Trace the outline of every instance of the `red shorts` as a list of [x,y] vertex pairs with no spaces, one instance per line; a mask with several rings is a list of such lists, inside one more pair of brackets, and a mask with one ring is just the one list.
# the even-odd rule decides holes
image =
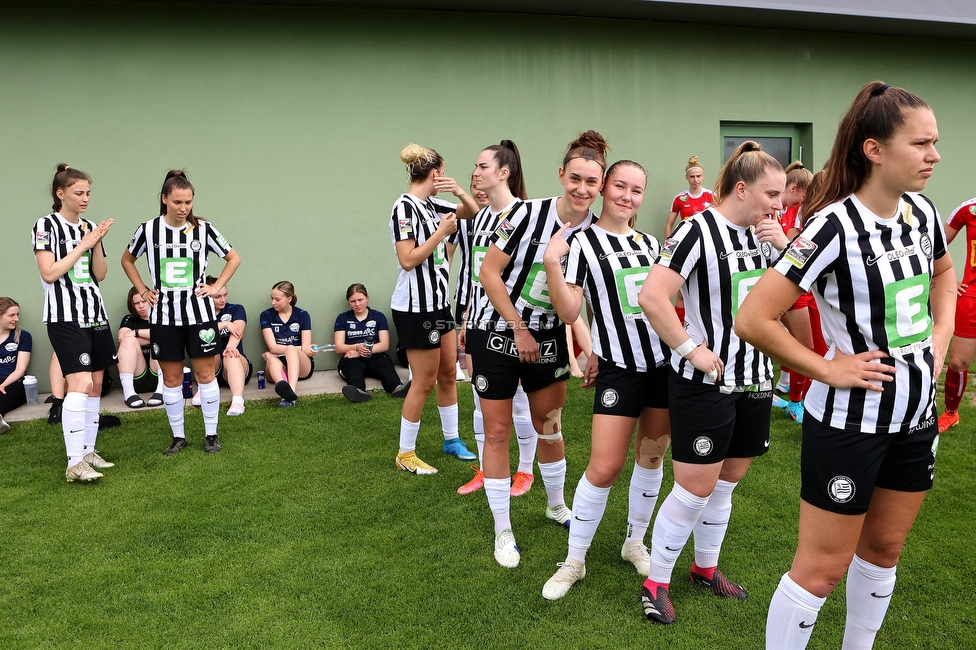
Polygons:
[[815,305],[815,299],[810,291],[807,291],[798,298],[790,308],[790,311],[803,309],[811,307],[811,304]]
[[971,339],[976,339],[976,296],[963,295],[957,298],[954,336]]

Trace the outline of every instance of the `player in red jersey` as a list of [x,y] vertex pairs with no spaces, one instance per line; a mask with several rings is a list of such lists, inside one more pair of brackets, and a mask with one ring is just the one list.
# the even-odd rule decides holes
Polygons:
[[967,250],[963,279],[959,286],[959,294],[957,299],[954,331],[950,346],[950,359],[945,381],[945,410],[938,422],[939,432],[942,433],[959,422],[958,407],[968,382],[968,369],[976,357],[976,296],[966,290],[976,279],[976,197],[959,206],[954,210],[945,226],[947,243],[951,243],[960,230],[966,228]]
[[[689,187],[689,191],[678,194],[673,201],[666,223],[665,236],[669,236],[674,228],[678,215],[684,220],[706,209],[716,202],[711,190],[703,188],[703,181],[704,173],[697,156],[691,156],[686,167],[685,174]],[[679,293],[676,300],[676,311],[680,320],[684,323],[684,301]]]

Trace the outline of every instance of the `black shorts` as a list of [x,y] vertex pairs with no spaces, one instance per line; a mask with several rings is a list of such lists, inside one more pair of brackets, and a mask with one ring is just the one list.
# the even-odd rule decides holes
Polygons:
[[764,455],[768,450],[770,439],[769,434],[772,391],[751,391],[722,393],[718,386],[690,381],[679,376],[672,368],[669,372],[669,407],[672,437],[672,459],[691,464],[710,464],[720,462],[727,458],[750,458]]
[[[225,388],[229,388],[229,385],[223,376],[224,364],[222,354],[219,358],[218,365],[215,375],[219,385]],[[247,359],[247,370],[243,384],[247,385],[253,373],[253,364]]]
[[892,434],[868,434],[835,429],[826,426],[807,413],[802,426],[801,477],[801,499],[817,507],[837,514],[858,515],[867,512],[875,486],[905,492],[920,492],[929,490],[933,484],[936,452],[939,438],[937,421],[934,417],[915,430]]
[[108,324],[97,325],[92,327],[82,327],[74,323],[60,323],[48,323],[47,328],[50,341],[57,356],[63,376],[80,372],[92,372],[106,369],[117,365],[115,342]]
[[474,329],[467,330],[467,353],[472,356],[475,372],[472,382],[481,398],[498,400],[511,399],[515,394],[520,381],[525,392],[530,393],[569,378],[569,357],[564,323],[555,328],[541,331],[528,330],[540,345],[540,360],[533,363],[526,363],[519,360],[512,329],[501,331]]
[[599,371],[596,378],[593,413],[598,414],[638,418],[644,408],[653,408],[664,409],[668,408],[668,381],[669,365],[665,365],[642,372],[630,369],[624,369],[611,362],[600,358],[599,363]]
[[[299,381],[306,380],[311,377],[314,370],[314,359],[309,356],[310,367],[308,373],[304,376],[298,378]],[[283,367],[287,370],[287,361],[285,355],[280,355],[276,358],[282,363]]]
[[216,356],[218,348],[218,336],[217,321],[207,323],[181,326],[150,324],[150,335],[153,357],[160,361],[183,361],[187,354],[191,359]]
[[149,347],[142,348],[146,366],[142,374],[133,378],[135,393],[142,393],[154,391],[158,384],[158,375],[151,369]]
[[400,347],[406,350],[413,349],[435,349],[440,347],[441,338],[446,334],[455,329],[455,321],[448,307],[434,312],[417,313],[393,311],[393,317],[397,332]]

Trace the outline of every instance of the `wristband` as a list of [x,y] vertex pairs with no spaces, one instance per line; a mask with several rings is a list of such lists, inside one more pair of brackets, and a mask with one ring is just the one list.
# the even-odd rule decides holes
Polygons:
[[673,349],[674,352],[683,358],[685,357],[697,347],[697,345],[693,343],[692,339],[688,338],[684,343]]

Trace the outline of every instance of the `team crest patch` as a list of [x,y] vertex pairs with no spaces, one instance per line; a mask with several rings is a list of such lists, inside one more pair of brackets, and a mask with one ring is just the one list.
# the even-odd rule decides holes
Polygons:
[[496,230],[497,237],[506,242],[514,231],[514,227],[508,219],[504,219]]
[[215,332],[213,328],[207,328],[209,329],[199,331],[198,334],[199,337],[203,343],[208,344],[214,341],[215,337]]
[[7,352],[12,352],[17,351],[18,347],[19,347],[18,343],[12,342],[7,344],[6,344],[5,348]]
[[700,456],[706,456],[711,453],[713,446],[711,439],[705,436],[700,436],[693,441],[693,448],[696,454]]
[[202,245],[200,241],[196,240],[194,240],[189,245],[191,250],[195,252],[199,252],[202,248]]
[[799,235],[787,250],[784,256],[792,265],[798,268],[803,268],[813,254],[814,254],[818,247],[815,243]]
[[554,373],[554,378],[558,378],[570,372],[570,367],[567,363],[567,365],[556,369]]
[[428,338],[431,344],[438,344],[440,337],[439,331],[434,330],[429,333]]
[[91,356],[87,353],[82,353],[79,357],[79,361],[81,365],[85,366],[89,366],[91,362]]
[[970,213],[976,215],[976,205],[973,205],[969,207],[969,209]]
[[399,218],[398,221],[398,229],[401,234],[408,234],[413,232],[413,229],[410,220],[406,218]]
[[375,320],[370,320],[365,323],[365,327],[370,328],[376,327],[376,323],[377,324]]
[[610,408],[616,405],[619,400],[619,397],[617,391],[611,388],[607,388],[603,393],[601,397],[601,404],[606,408]]
[[46,245],[50,243],[50,231],[38,231],[35,236],[35,244],[41,244]]
[[852,479],[846,476],[840,475],[830,479],[827,488],[828,494],[833,501],[842,504],[851,501],[855,495],[856,491],[856,487]]
[[486,378],[482,375],[477,375],[475,378],[475,386],[478,392],[482,393],[486,391],[488,387],[488,382]]
[[223,314],[220,318],[221,323],[222,322],[228,322],[232,320],[232,315],[230,314]]
[[289,327],[290,331],[295,332],[297,332],[296,333],[300,331],[300,324],[298,323],[292,323]]
[[160,348],[158,344],[153,342],[152,347],[153,355],[157,357],[160,353]]
[[678,199],[682,202],[687,202],[689,198],[689,194],[688,193],[684,193],[679,195]]
[[931,240],[926,233],[922,233],[920,240],[920,247],[922,251],[925,255],[927,259],[931,260],[933,255],[933,250]]
[[762,254],[765,258],[770,259],[772,252],[771,245],[767,242],[761,243],[761,248]]

